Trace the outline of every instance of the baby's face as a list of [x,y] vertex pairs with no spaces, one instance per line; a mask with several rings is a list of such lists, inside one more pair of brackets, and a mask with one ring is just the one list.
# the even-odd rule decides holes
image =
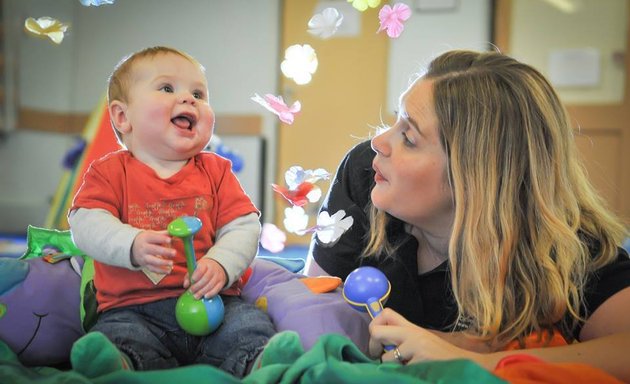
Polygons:
[[200,67],[186,58],[173,53],[164,53],[151,58],[142,59],[135,64],[128,96],[127,117],[130,128],[124,139],[126,145],[135,157],[145,162],[179,161],[188,159],[201,151],[208,143],[212,135],[214,123],[214,114],[208,102],[208,90],[206,78]]

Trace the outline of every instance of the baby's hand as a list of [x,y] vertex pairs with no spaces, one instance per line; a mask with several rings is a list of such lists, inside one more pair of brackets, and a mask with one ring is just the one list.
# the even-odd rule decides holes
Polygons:
[[225,271],[221,265],[215,260],[208,258],[202,258],[197,261],[197,266],[192,277],[193,282],[192,287],[187,273],[184,282],[184,288],[188,288],[190,285],[190,290],[196,299],[200,299],[202,297],[209,298],[215,296],[227,284],[227,276]]
[[131,261],[133,265],[143,267],[152,272],[159,273],[170,273],[173,267],[173,263],[172,259],[176,254],[175,249],[170,248],[171,238],[166,231],[156,231],[146,230],[139,233],[135,238],[132,245],[131,254]]

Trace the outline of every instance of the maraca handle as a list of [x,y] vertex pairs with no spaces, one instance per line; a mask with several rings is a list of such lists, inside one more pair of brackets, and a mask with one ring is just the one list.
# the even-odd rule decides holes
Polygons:
[[367,301],[366,305],[368,312],[372,319],[373,319],[377,316],[382,312],[383,308],[380,301],[375,298],[371,298]]
[[192,283],[192,276],[197,264],[196,261],[193,242],[193,236],[187,236],[182,238],[187,265],[188,272],[191,283]]
[[[366,304],[367,309],[369,314],[372,318],[373,319],[381,313],[383,309],[381,302],[377,299],[370,298]],[[386,351],[390,351],[395,349],[395,345],[385,345],[384,348]]]
[[194,235],[201,229],[202,225],[201,220],[193,216],[182,216],[170,222],[167,228],[169,234],[181,239],[183,243],[189,277],[192,284],[192,277],[193,273],[196,268],[196,261],[193,240]]

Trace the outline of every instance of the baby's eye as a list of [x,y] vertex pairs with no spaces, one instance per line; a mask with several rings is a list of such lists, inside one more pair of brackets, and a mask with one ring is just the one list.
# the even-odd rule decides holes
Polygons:
[[200,91],[196,91],[194,92],[193,93],[193,97],[197,99],[204,99],[204,93]]
[[173,93],[174,91],[173,87],[172,86],[167,84],[168,85],[164,85],[158,89],[161,91],[163,91],[169,93]]

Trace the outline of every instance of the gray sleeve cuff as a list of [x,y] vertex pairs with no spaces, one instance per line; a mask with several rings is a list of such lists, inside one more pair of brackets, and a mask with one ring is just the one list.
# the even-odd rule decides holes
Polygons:
[[242,274],[251,263],[256,255],[258,250],[258,246],[261,227],[257,213],[251,213],[246,215],[239,217],[220,228],[217,232],[215,243],[204,256],[215,260],[223,267],[227,274],[228,280],[226,287],[230,287]]
[[110,265],[135,270],[141,269],[131,264],[131,249],[134,239],[141,230],[130,225],[123,223],[106,210],[100,209],[90,209],[80,208],[69,213],[68,219],[71,229],[72,237],[77,247],[95,260]]

